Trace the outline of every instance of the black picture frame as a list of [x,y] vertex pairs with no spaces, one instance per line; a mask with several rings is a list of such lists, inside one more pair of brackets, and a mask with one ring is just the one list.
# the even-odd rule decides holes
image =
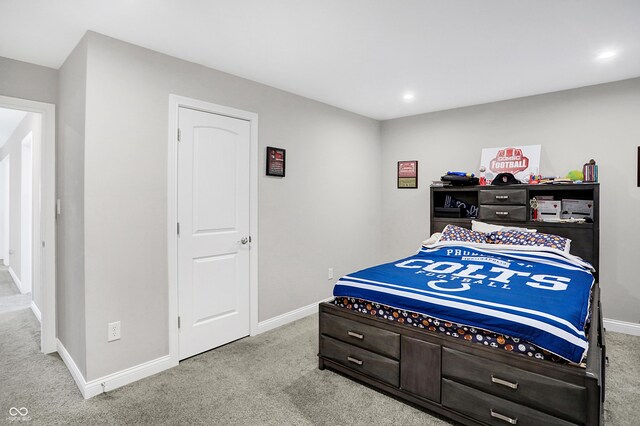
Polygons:
[[266,147],[266,175],[268,176],[285,177],[286,163],[286,150],[281,148],[273,147]]
[[418,160],[412,160],[410,161],[398,161],[397,166],[397,189],[418,189]]
[[637,156],[637,187],[640,187],[640,146],[638,146],[637,151],[638,149]]

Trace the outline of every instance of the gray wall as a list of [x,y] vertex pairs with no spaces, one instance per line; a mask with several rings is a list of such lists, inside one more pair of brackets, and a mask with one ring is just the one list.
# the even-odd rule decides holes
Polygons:
[[2,57],[0,57],[0,95],[51,103],[57,103],[58,89],[58,71],[54,69],[14,60]]
[[[167,205],[167,142],[169,94],[176,94],[258,113],[259,117],[259,294],[259,320],[265,320],[331,296],[333,282],[327,280],[327,267],[334,267],[336,276],[376,263],[380,257],[380,123],[373,120],[269,87],[92,33],[87,33],[88,53],[85,155],[85,263],[87,347],[87,381],[168,354]],[[264,152],[266,145],[287,148],[287,175],[284,179],[264,177]],[[122,321],[122,340],[111,343],[106,342],[107,322]]]
[[[542,144],[541,173],[564,175],[570,170],[579,168],[592,157],[598,162],[601,185],[601,284],[605,317],[636,323],[640,320],[640,287],[634,271],[640,255],[640,223],[636,218],[640,205],[640,188],[636,187],[636,154],[640,139],[640,78],[619,82],[427,114],[382,122],[383,182],[382,186],[383,216],[383,259],[399,258],[413,252],[428,234],[429,212],[429,184],[448,170],[478,170],[482,148],[514,144],[521,145]],[[420,190],[396,190],[396,164],[397,160],[419,160]]]
[[[56,173],[56,188],[57,196],[61,201],[61,214],[57,219],[56,271],[57,335],[83,374],[86,379],[86,318],[84,269],[85,261],[84,230],[84,208],[85,190],[84,181],[85,115],[86,111],[87,51],[86,41],[82,40],[66,60],[60,70],[59,88],[60,102],[57,112]],[[104,329],[102,335],[106,336],[106,324]]]
[[[13,252],[8,262],[18,278],[22,281],[22,270],[21,266],[22,256],[22,246],[21,235],[23,218],[21,213],[22,169],[22,140],[31,132],[33,136],[33,152],[37,151],[36,146],[41,137],[41,122],[39,114],[28,113],[14,131],[7,141],[0,150],[0,161],[10,154],[10,248]],[[32,276],[33,287],[32,292],[32,297],[37,307],[41,308],[42,294],[37,278]],[[32,190],[33,197],[32,201],[34,212],[37,206],[37,187],[35,181]]]

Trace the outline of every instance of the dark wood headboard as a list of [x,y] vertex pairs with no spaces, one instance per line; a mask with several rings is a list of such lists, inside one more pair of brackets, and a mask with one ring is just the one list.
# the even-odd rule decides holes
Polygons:
[[[473,212],[478,214],[476,220],[501,225],[534,228],[540,232],[558,235],[571,239],[571,253],[591,263],[596,270],[596,280],[599,274],[599,183],[588,184],[536,185],[486,186],[454,187],[432,187],[430,193],[430,233],[439,232],[449,223],[471,229],[471,218],[444,217],[444,213],[440,211],[436,212],[436,207],[443,207],[447,196],[464,203],[468,206],[472,205],[478,207]],[[593,223],[558,223],[535,221],[531,219],[532,211],[529,200],[540,196],[551,196],[559,203],[564,199],[593,200]]]

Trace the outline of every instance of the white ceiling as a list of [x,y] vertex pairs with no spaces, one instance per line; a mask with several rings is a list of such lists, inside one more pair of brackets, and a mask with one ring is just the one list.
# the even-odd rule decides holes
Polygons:
[[27,114],[27,112],[16,110],[0,108],[0,148],[2,148],[17,127]]
[[[1,0],[0,5],[0,55],[55,68],[60,66],[87,29],[221,70],[378,119],[385,119],[554,91],[640,76],[640,0],[455,0],[108,0]],[[615,49],[619,54],[605,62],[594,59],[604,49]],[[415,94],[414,101],[406,102],[401,98],[407,90]]]

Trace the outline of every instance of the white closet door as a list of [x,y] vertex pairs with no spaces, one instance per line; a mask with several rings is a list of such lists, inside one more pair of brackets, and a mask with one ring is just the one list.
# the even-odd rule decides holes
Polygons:
[[178,275],[180,330],[179,346],[180,360],[250,335],[249,260],[250,137],[250,123],[247,121],[185,108],[179,108],[180,140],[178,144]]

